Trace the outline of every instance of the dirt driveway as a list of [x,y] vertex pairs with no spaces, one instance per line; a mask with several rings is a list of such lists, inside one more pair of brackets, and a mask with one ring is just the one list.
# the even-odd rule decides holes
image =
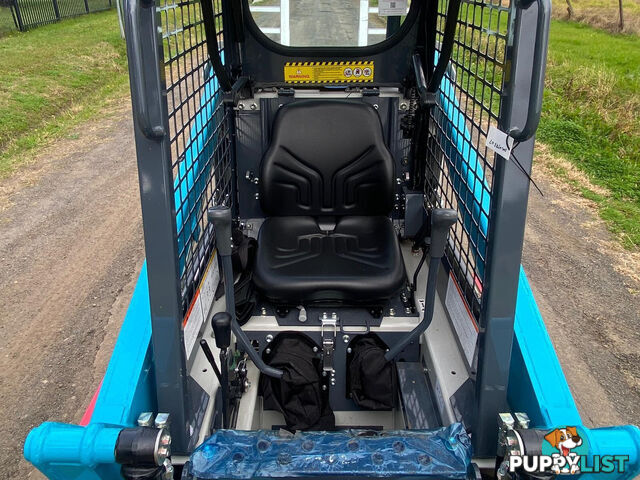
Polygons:
[[0,185],[0,370],[0,433],[0,463],[3,467],[3,478],[26,478],[33,470],[22,458],[22,445],[28,430],[46,420],[78,422],[103,375],[144,257],[138,188],[129,100],[123,100],[109,110],[105,119],[84,126],[68,138],[56,143],[16,176]]
[[[103,119],[95,121],[48,149],[29,167],[0,186],[0,396],[0,462],[8,479],[40,476],[21,457],[22,444],[29,429],[46,420],[78,422],[104,372],[143,259],[142,236],[131,120],[128,100],[123,100]],[[543,153],[533,175],[545,193],[545,198],[533,191],[523,261],[574,394],[587,424],[596,425],[637,422],[640,411],[639,334],[640,284],[631,278],[634,266],[613,242],[589,204],[548,175],[544,165],[550,159]]]

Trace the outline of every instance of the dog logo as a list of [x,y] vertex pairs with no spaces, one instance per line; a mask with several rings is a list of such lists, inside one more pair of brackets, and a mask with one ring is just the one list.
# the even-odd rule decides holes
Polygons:
[[545,473],[552,473],[556,475],[570,475],[592,473],[625,473],[629,460],[629,455],[621,454],[614,455],[610,454],[603,455],[596,452],[590,452],[589,436],[587,431],[578,426],[560,426],[544,434],[539,455],[523,455],[517,452],[508,456],[508,471],[512,473],[522,471],[535,474]]
[[552,471],[557,474],[564,473],[574,474],[579,473],[580,469],[576,460],[579,458],[577,452],[571,452],[583,444],[583,439],[578,435],[577,427],[568,426],[564,428],[557,428],[548,433],[544,438],[550,445],[559,451],[559,453],[553,453],[552,456],[561,456],[565,458],[564,466],[561,469],[558,462],[553,463]]

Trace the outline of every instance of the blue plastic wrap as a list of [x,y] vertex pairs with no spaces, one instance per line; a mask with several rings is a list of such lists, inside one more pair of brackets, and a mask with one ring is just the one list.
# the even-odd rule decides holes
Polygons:
[[212,479],[251,479],[322,476],[326,477],[363,476],[389,478],[394,477],[432,477],[458,479],[467,478],[471,459],[471,445],[469,437],[460,423],[445,428],[427,431],[416,430],[376,432],[357,430],[348,430],[333,432],[300,432],[294,435],[283,431],[246,431],[218,430],[194,451],[183,471],[183,480]]

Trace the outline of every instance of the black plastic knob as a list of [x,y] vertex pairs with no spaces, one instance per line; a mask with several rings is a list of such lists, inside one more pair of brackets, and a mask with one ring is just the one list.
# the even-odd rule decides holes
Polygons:
[[229,347],[231,342],[231,315],[227,312],[217,312],[212,319],[212,327],[214,334],[216,345],[218,349],[223,350]]
[[230,256],[232,253],[232,242],[231,238],[232,232],[232,218],[230,208],[225,206],[216,206],[208,209],[208,219],[214,226],[216,246],[220,255],[223,256]]
[[444,254],[447,242],[449,230],[457,221],[457,211],[450,209],[434,209],[431,214],[431,233],[430,254],[431,258],[441,258]]

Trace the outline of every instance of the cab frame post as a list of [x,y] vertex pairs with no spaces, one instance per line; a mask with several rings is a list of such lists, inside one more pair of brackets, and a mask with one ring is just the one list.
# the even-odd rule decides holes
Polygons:
[[[498,436],[498,413],[508,411],[507,396],[514,329],[515,314],[530,181],[512,160],[508,161],[496,155],[494,184],[495,188],[492,193],[486,276],[484,286],[485,290],[480,328],[476,398],[473,432],[474,453],[479,457],[491,457],[496,455]],[[534,47],[536,35],[548,36],[549,17],[543,29],[539,29],[536,20],[538,9],[548,0],[540,0],[522,8],[513,2],[509,30],[513,32],[507,43],[505,72],[512,72],[505,79],[498,128],[507,133],[515,126],[524,125],[532,114],[529,98],[532,82],[544,81],[544,61],[541,68],[535,68]],[[517,145],[513,153],[527,173],[531,173],[535,135]]]

